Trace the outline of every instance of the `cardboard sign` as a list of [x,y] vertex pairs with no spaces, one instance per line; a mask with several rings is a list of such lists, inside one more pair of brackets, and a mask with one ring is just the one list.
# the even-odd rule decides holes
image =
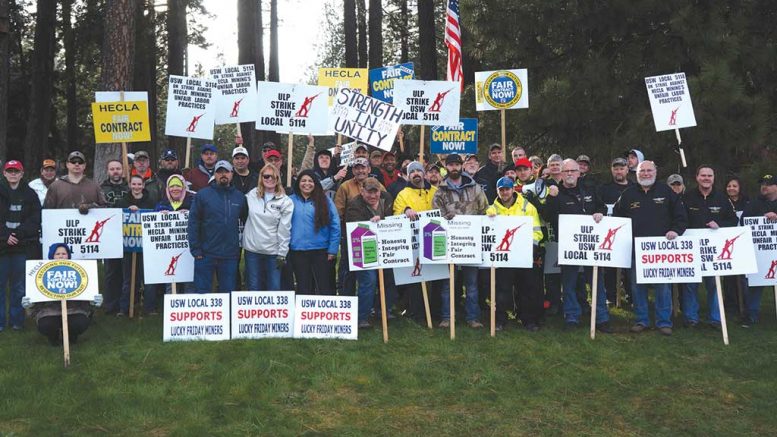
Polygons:
[[178,211],[176,212],[161,212],[141,214],[142,231],[144,278],[146,284],[175,283],[191,282],[194,277],[194,259],[190,253],[188,239],[188,211]]
[[531,268],[533,264],[533,222],[532,217],[524,216],[512,216],[498,215],[493,217],[487,217],[482,219],[482,240],[483,260],[481,267],[488,268],[492,267],[501,268]]
[[[340,161],[339,165],[340,167],[345,166],[350,167],[352,164],[354,158],[353,153],[357,144],[356,141],[344,144],[341,145]],[[327,149],[333,154],[333,158],[335,154],[335,147]]]
[[559,216],[558,249],[558,261],[560,265],[570,265],[631,268],[632,238],[631,220],[627,218],[611,217],[605,216],[598,224],[594,222],[593,217],[588,215],[577,215],[563,214]]
[[149,123],[147,101],[118,101],[116,102],[100,102],[92,103],[92,116],[95,139],[95,143],[142,142],[151,140],[151,131]]
[[42,241],[43,257],[47,256],[50,245],[57,243],[66,243],[72,248],[72,259],[114,259],[123,258],[122,210],[110,208],[93,208],[85,215],[80,214],[77,209],[42,209]]
[[528,90],[527,69],[515,69],[513,70],[504,70],[480,72],[475,72],[476,98],[476,111],[528,108],[529,104],[528,99],[529,95]]
[[215,92],[216,83],[210,79],[170,75],[168,85],[168,95],[166,115],[165,135],[171,136],[186,137],[211,140],[213,136],[215,113]]
[[300,84],[287,84],[271,82],[257,82],[259,96],[256,117],[256,129],[288,133],[306,133],[322,135],[326,134],[329,115],[329,109],[325,97],[328,91],[325,87]]
[[93,260],[27,260],[25,266],[25,294],[33,303],[63,300],[72,300],[91,301],[99,293],[97,261]]
[[478,119],[462,118],[456,125],[450,126],[432,126],[430,134],[430,151],[434,154],[449,154],[453,153],[462,154],[477,154],[478,146]]
[[698,239],[693,237],[681,236],[669,241],[664,237],[640,237],[634,239],[635,251],[635,258],[636,280],[638,284],[667,283],[698,283],[702,281],[702,276],[700,247]]
[[394,83],[394,105],[404,112],[402,123],[407,125],[448,126],[457,126],[459,122],[459,115],[461,91],[461,86],[459,82],[445,81],[433,81],[405,80]]
[[394,81],[399,80],[412,80],[414,77],[414,66],[412,62],[369,70],[369,75],[370,95],[375,98],[391,104],[393,100]]
[[543,265],[543,274],[560,274],[561,270],[558,261],[558,242],[545,242],[545,257]]
[[220,125],[254,121],[256,116],[257,95],[254,64],[246,64],[247,65],[226,66],[210,69],[209,73],[217,91],[214,96],[215,100],[215,124]]
[[329,121],[329,129],[353,139],[387,151],[391,150],[404,113],[394,106],[343,87],[338,91]]
[[688,229],[683,235],[687,237],[696,237],[700,242],[702,269],[702,276],[723,276],[756,273],[758,269],[751,231],[749,227],[741,227],[722,227],[715,230],[711,229]]
[[412,234],[410,220],[406,218],[383,220],[376,223],[369,221],[346,223],[347,243],[350,271],[373,270],[381,268],[412,267],[414,262],[412,247]]
[[684,72],[665,75],[646,77],[645,81],[655,126],[657,132],[696,126],[696,122],[690,94]]
[[357,324],[358,320],[358,298],[353,296],[331,296],[297,295],[294,316],[294,338],[343,339],[354,340],[358,338]]
[[211,293],[202,294],[176,295],[166,294],[164,298],[163,341],[216,341],[229,340],[230,336],[229,318],[230,314],[230,301],[229,294]]
[[123,209],[122,218],[123,242],[124,252],[137,253],[142,253],[142,237],[141,214],[146,213],[153,212],[153,210],[147,209],[141,209],[134,211],[134,212],[128,209]]
[[420,259],[420,264],[445,264],[468,265],[481,265],[483,260],[482,245],[482,233],[481,222],[484,216],[466,215],[458,215],[451,219],[422,217],[419,224],[421,230]]
[[747,275],[748,282],[750,286],[773,286],[777,285],[777,222],[773,221],[769,221],[764,217],[745,217],[743,221],[745,225],[750,227],[754,246],[757,264],[757,272],[752,274]]
[[283,338],[291,338],[293,334],[295,295],[293,291],[232,291],[231,296],[231,339]]
[[[409,267],[394,268],[394,276],[396,285],[401,285],[432,281],[448,278],[449,274],[448,267],[441,264],[420,264],[420,218],[438,218],[442,216],[439,210],[431,210],[429,211],[417,212],[419,219],[410,222],[412,237],[413,265]],[[403,214],[394,216],[386,217],[385,221],[407,219]]]
[[328,87],[328,105],[332,106],[336,95],[339,89],[346,88],[358,93],[366,95],[369,89],[368,78],[368,70],[365,68],[319,68],[318,85]]

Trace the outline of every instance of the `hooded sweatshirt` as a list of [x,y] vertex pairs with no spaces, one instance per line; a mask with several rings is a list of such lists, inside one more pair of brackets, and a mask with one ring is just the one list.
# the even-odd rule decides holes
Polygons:
[[276,193],[259,197],[257,187],[246,193],[248,208],[248,214],[243,233],[242,247],[248,251],[259,254],[286,257],[289,247],[292,215],[294,208],[292,200],[284,194]]
[[68,174],[59,178],[49,187],[44,204],[44,209],[60,209],[77,208],[82,204],[86,204],[92,207],[106,207],[107,203],[102,190],[95,182],[90,179],[85,177],[77,184],[70,181]]

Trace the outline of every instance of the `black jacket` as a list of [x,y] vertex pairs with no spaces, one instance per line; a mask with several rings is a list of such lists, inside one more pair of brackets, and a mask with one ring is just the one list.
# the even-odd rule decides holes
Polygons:
[[688,220],[687,215],[682,199],[666,185],[662,183],[656,183],[646,192],[640,185],[633,185],[624,191],[614,208],[614,216],[632,218],[632,233],[634,237],[663,236],[670,230],[682,235],[687,227]]
[[116,207],[116,203],[122,199],[125,195],[129,193],[129,189],[127,183],[123,181],[119,184],[113,184],[107,179],[100,184],[101,191],[102,190],[105,197],[107,203],[107,207],[111,208]]
[[497,195],[496,188],[496,183],[502,175],[505,165],[504,163],[498,166],[489,160],[482,168],[481,167],[473,178],[481,187],[486,195],[489,204],[492,204]]
[[552,224],[554,230],[558,231],[558,215],[565,214],[592,215],[596,213],[606,214],[607,210],[606,206],[594,191],[589,190],[587,187],[579,185],[573,188],[567,188],[562,184],[558,184],[559,192],[557,196],[548,196],[545,205],[543,209],[544,219],[548,222]]
[[[37,195],[26,183],[20,183],[16,190],[12,190],[6,185],[0,187],[0,253],[5,254],[18,253],[37,249],[39,240],[41,225],[41,205]],[[20,242],[13,246],[7,246],[7,240],[12,233]]]
[[613,181],[608,182],[599,186],[598,191],[599,196],[605,204],[615,204],[620,197],[623,192],[628,188],[632,186],[636,186],[637,184],[628,180],[626,185],[616,183]]
[[249,173],[245,176],[240,175],[236,172],[233,173],[232,185],[240,191],[241,193],[246,194],[251,190],[257,187],[259,182],[260,176],[258,171],[250,170],[249,168]]
[[721,192],[714,189],[707,197],[703,196],[698,188],[686,192],[683,199],[688,217],[688,228],[707,228],[706,224],[713,220],[721,227],[729,227],[737,225],[738,220],[732,204],[726,195]]
[[123,198],[116,202],[115,207],[120,208],[127,208],[131,206],[136,206],[140,209],[145,209],[154,210],[156,206],[157,202],[145,187],[142,192],[142,197],[139,199],[134,198],[131,193],[127,193]]
[[777,200],[771,201],[768,200],[762,196],[759,196],[755,199],[751,200],[745,208],[742,217],[760,217],[764,215],[769,212],[773,212],[777,213]]

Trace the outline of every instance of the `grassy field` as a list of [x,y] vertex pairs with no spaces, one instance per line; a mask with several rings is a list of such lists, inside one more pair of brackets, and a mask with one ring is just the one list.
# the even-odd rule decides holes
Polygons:
[[625,333],[630,323],[625,312],[616,313],[615,327],[622,333],[589,340],[585,329],[562,333],[559,319],[550,319],[546,328],[534,334],[513,326],[492,340],[486,330],[474,331],[461,325],[453,343],[445,330],[430,331],[404,319],[390,324],[390,343],[383,345],[380,330],[361,332],[359,342],[274,340],[209,343],[161,343],[161,317],[131,320],[100,317],[72,349],[72,368],[62,369],[62,348],[50,347],[29,321],[25,331],[0,333],[0,435],[72,435],[95,434],[144,435],[461,435],[772,435],[777,425],[777,379],[774,375],[777,358],[777,325],[774,321],[773,300],[764,298],[764,322],[751,330],[730,325],[731,346],[724,346],[719,333],[708,328],[693,330],[678,328],[669,339],[653,331],[637,335]]

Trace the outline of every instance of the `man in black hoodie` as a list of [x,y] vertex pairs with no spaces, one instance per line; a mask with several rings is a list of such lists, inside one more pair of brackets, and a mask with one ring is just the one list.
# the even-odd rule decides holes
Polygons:
[[[121,292],[123,285],[123,267],[122,258],[117,259],[105,259],[103,262],[105,273],[106,287],[103,291],[104,299],[104,309],[105,313],[111,315],[118,314],[119,311]],[[128,183],[124,180],[123,164],[118,160],[111,160],[106,165],[108,178],[99,185],[105,196],[107,207],[114,208],[129,194]],[[150,179],[147,184],[152,182]]]
[[501,144],[494,143],[489,148],[489,160],[477,173],[473,179],[480,185],[486,196],[489,204],[492,204],[497,195],[496,190],[496,182],[503,174],[506,164],[503,156]]

